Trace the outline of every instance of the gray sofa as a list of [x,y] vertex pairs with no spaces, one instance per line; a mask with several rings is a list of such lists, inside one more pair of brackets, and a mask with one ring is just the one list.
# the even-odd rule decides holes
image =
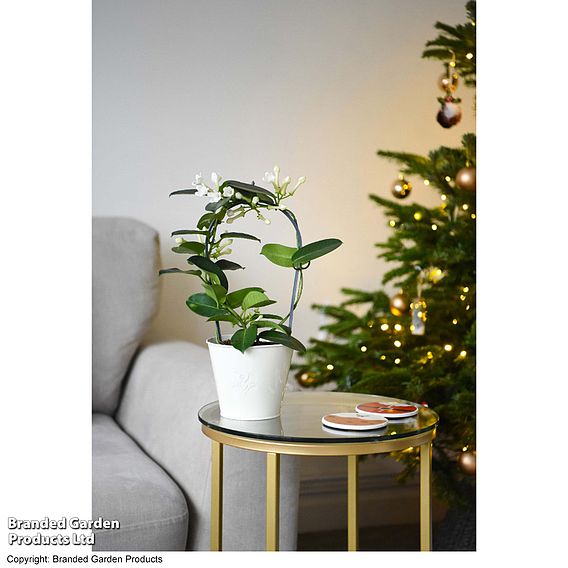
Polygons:
[[[157,232],[141,222],[123,218],[94,218],[93,223],[93,345],[92,409],[93,413],[92,517],[120,521],[120,530],[96,530],[94,550],[164,551],[169,550],[209,550],[210,442],[201,432],[196,413],[200,407],[216,398],[208,353],[205,348],[181,341],[142,345],[143,337],[158,307],[159,285],[159,249]],[[265,459],[263,454],[225,447],[223,550],[264,550]],[[296,458],[283,456],[281,466],[280,550],[296,550],[299,474]],[[193,316],[188,312],[188,326]]]

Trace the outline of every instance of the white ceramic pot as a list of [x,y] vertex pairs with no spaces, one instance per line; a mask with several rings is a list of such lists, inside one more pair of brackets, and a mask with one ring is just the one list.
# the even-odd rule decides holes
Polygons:
[[238,420],[260,420],[274,418],[279,416],[291,362],[292,352],[290,348],[276,344],[259,345],[248,348],[244,354],[230,345],[218,344],[215,339],[207,340],[220,407],[221,417]]

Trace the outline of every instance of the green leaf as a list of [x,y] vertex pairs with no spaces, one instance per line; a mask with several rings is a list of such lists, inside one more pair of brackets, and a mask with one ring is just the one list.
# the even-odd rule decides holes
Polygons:
[[177,246],[172,248],[171,250],[176,253],[181,254],[189,254],[193,253],[196,254],[201,254],[205,251],[205,246],[203,243],[192,241],[184,242]]
[[280,344],[302,353],[306,351],[305,346],[298,340],[292,336],[278,331],[271,330],[267,330],[262,332],[258,336],[259,338],[266,340],[272,343]]
[[246,328],[240,329],[234,333],[231,339],[231,343],[233,347],[234,347],[243,353],[251,346],[253,345],[256,339],[257,335],[257,329],[255,325],[252,325]]
[[185,270],[185,271],[178,268],[169,268],[167,269],[163,269],[159,270],[159,275],[166,274],[188,274],[197,276],[201,275],[201,271],[197,270]]
[[331,238],[311,243],[300,248],[294,253],[291,260],[294,266],[300,266],[317,258],[327,254],[339,247],[343,243],[338,239]]
[[276,204],[276,199],[273,193],[266,189],[259,186],[238,181],[234,180],[227,180],[218,188],[221,190],[228,186],[242,193],[249,193],[257,195],[261,201],[266,202],[272,204]]
[[221,240],[222,239],[229,238],[240,238],[244,239],[255,240],[259,242],[261,242],[261,240],[255,236],[246,233],[234,232],[227,232],[220,235]]
[[182,190],[177,190],[169,194],[170,197],[174,195],[181,195],[185,194],[192,195],[196,193],[198,191],[195,189],[184,189]]
[[214,217],[214,213],[208,212],[210,213],[206,213],[198,220],[197,225],[197,229],[202,229],[208,227]]
[[271,320],[267,320],[259,319],[254,322],[258,327],[266,327],[279,330],[289,335],[291,331],[289,327],[283,324],[280,324]]
[[248,287],[232,292],[226,296],[226,303],[232,308],[236,308],[241,306],[243,300],[248,293],[252,291],[263,292],[265,291],[261,288],[257,287]]
[[229,322],[234,325],[238,325],[238,319],[233,315],[229,312],[224,313],[226,314],[222,314],[215,316],[210,317],[207,321],[224,321]]
[[226,310],[219,309],[217,306],[216,301],[206,294],[204,293],[198,293],[192,295],[186,300],[186,304],[192,311],[201,316],[210,317],[227,314]]
[[240,265],[239,264],[225,259],[221,259],[216,262],[217,266],[223,270],[233,270],[244,269],[244,267]]
[[220,305],[224,301],[227,294],[226,290],[223,286],[216,284],[205,284],[204,282],[203,286],[206,292],[206,294],[215,300],[217,305]]
[[263,292],[256,291],[252,290],[246,295],[242,301],[242,309],[245,310],[256,307],[260,307],[270,305],[276,303],[275,301],[269,299]]
[[208,211],[216,212],[217,211],[223,207],[229,202],[230,198],[221,198],[219,201],[215,202],[208,203],[205,208]]
[[203,235],[207,235],[207,231],[195,230],[189,230],[183,229],[181,230],[177,230],[171,233],[171,236],[182,235],[192,234]]
[[274,264],[285,267],[293,267],[292,259],[293,255],[297,252],[297,248],[285,246],[280,244],[266,244],[261,248],[260,254],[263,255]]
[[227,291],[229,287],[228,281],[225,275],[220,267],[208,258],[200,256],[192,256],[187,261],[191,263],[205,271],[216,276],[219,280],[220,285],[224,287]]

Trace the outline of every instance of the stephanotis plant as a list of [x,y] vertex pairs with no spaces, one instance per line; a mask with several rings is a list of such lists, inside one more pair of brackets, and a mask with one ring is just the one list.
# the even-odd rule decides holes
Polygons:
[[[206,211],[197,222],[196,229],[181,229],[173,232],[176,242],[173,252],[186,255],[190,269],[171,268],[160,270],[160,274],[188,274],[201,279],[204,292],[191,295],[185,302],[190,310],[214,323],[217,343],[223,343],[220,322],[227,322],[237,328],[227,342],[243,353],[251,346],[267,343],[281,344],[302,353],[306,348],[292,334],[294,311],[302,295],[303,273],[313,260],[334,250],[342,244],[340,240],[331,238],[304,245],[296,217],[284,202],[295,194],[306,178],[301,176],[294,185],[290,177],[280,180],[280,169],[276,165],[272,172],[267,172],[263,179],[273,187],[271,191],[255,184],[231,180],[223,181],[218,174],[212,172],[210,184],[200,174],[196,175],[191,188],[174,191],[169,196],[190,195],[207,198]],[[264,244],[259,253],[276,265],[289,268],[294,271],[293,286],[289,309],[285,315],[278,315],[263,310],[276,302],[269,298],[261,287],[248,287],[231,291],[226,272],[242,269],[241,265],[228,259],[235,239],[246,239],[260,242],[259,238],[251,234],[221,229],[222,224],[231,224],[251,213],[260,221],[270,225],[270,219],[265,216],[265,212],[278,212],[288,219],[294,228],[296,247],[273,243]],[[185,240],[186,235],[190,235],[197,240]]]

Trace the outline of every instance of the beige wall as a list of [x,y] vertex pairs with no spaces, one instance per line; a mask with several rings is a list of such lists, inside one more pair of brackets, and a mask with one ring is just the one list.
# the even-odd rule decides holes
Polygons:
[[[374,155],[379,148],[422,153],[440,145],[455,145],[465,131],[473,130],[472,93],[460,87],[464,120],[451,130],[443,130],[435,121],[441,64],[419,58],[425,41],[434,37],[434,21],[457,23],[464,20],[464,0],[94,0],[93,93],[94,115],[93,214],[136,217],[160,230],[163,266],[182,266],[183,258],[170,252],[172,229],[191,228],[205,202],[193,197],[168,198],[169,191],[188,186],[195,173],[216,171],[225,177],[260,181],[264,172],[278,162],[284,175],[309,177],[290,205],[298,216],[306,242],[332,236],[343,239],[344,245],[330,256],[315,262],[306,273],[305,294],[295,322],[295,334],[303,341],[317,332],[319,316],[309,308],[313,302],[338,302],[341,287],[378,288],[385,267],[377,258],[374,243],[387,239],[386,219],[367,197],[372,192],[387,196],[397,168]],[[212,334],[211,326],[187,310],[184,299],[199,288],[191,277],[171,276],[164,279],[161,311],[150,333],[150,339],[181,338],[199,342]],[[263,285],[285,312],[291,286],[291,274],[258,256],[259,246],[244,241],[231,258],[248,266],[246,270],[231,274],[234,289],[246,285]],[[231,227],[260,235],[264,242],[294,243],[291,229],[280,219],[267,228],[248,218]],[[415,179],[415,189],[406,202],[439,203],[438,195]]]

